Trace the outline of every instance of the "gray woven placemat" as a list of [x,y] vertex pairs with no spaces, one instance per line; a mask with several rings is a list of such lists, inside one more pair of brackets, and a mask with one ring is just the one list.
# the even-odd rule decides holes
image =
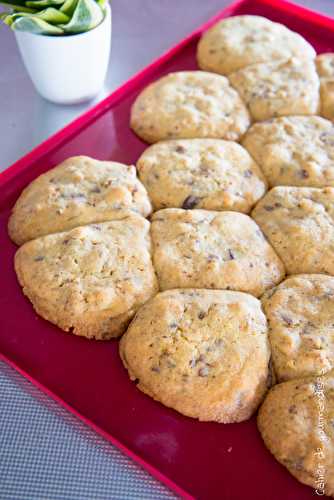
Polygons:
[[15,371],[0,361],[0,500],[7,500],[129,500],[133,499],[158,500],[176,498],[171,492],[113,446],[36,388]]

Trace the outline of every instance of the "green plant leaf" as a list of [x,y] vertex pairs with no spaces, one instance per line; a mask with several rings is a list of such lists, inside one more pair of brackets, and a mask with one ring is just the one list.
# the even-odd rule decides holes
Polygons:
[[45,8],[43,7],[57,6],[62,5],[64,2],[64,0],[29,0],[25,2],[26,6],[36,9]]
[[44,20],[53,24],[58,24],[65,23],[69,22],[70,18],[69,16],[62,12],[58,9],[51,7],[49,7],[35,15]]
[[93,0],[79,0],[73,14],[72,19],[68,22],[70,23],[59,25],[64,31],[66,33],[80,33],[85,32],[95,27],[100,24],[104,17],[104,13],[98,4]]
[[1,15],[0,18],[6,25],[11,26],[13,22],[12,17],[13,16],[9,13],[5,14],[5,13]]
[[14,2],[9,0],[0,0],[0,4],[2,4],[12,9],[17,10],[24,12],[31,13],[37,12],[37,10],[26,6],[24,1],[22,0],[15,0]]
[[21,17],[14,21],[11,27],[13,30],[26,31],[32,33],[44,35],[63,35],[64,33],[62,29],[57,26],[54,26],[39,18],[30,16],[31,17]]
[[68,22],[70,18],[63,13],[53,7],[49,7],[39,12],[34,14],[29,14],[20,12],[10,15],[11,19],[11,24],[16,20],[21,17],[27,17],[38,18],[43,20],[51,24],[60,24],[66,22]]
[[[0,17],[3,22],[7,25],[10,26],[12,25],[14,21],[13,16],[11,13],[7,13],[7,15],[3,15]],[[28,13],[27,15],[29,15]]]
[[60,10],[64,13],[70,17],[72,17],[78,2],[78,0],[65,0],[64,4],[61,6],[59,10]]

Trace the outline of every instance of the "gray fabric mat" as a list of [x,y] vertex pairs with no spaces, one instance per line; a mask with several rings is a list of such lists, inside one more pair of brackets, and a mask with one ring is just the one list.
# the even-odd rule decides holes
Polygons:
[[42,393],[14,370],[0,361],[0,500],[7,500],[127,500],[133,499],[160,500],[176,498],[171,492],[130,459],[47,396]]

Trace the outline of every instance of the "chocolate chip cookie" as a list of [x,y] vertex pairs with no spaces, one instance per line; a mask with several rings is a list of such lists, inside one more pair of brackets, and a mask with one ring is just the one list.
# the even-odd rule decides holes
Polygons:
[[266,320],[258,300],[249,295],[236,292],[197,289],[195,290],[172,290],[160,293],[139,310],[120,343],[120,354],[132,380],[136,381],[138,388],[153,398],[187,416],[204,421],[213,421],[225,423],[247,420],[254,412],[267,390],[270,352],[267,334]]
[[27,241],[41,236],[74,228],[74,227],[95,222],[103,222],[118,217],[119,209],[130,209],[144,216],[151,214],[151,205],[145,189],[136,176],[136,167],[114,162],[100,161],[84,156],[76,156],[68,159],[56,167],[43,174],[30,183],[21,194],[13,209],[8,228],[11,239],[19,245]]
[[229,75],[229,79],[232,85],[239,93],[249,110],[254,121],[261,121],[280,116],[291,115],[315,115],[319,110],[319,81],[314,62],[310,60],[300,60],[296,58],[281,60],[254,64]]
[[265,195],[252,212],[252,216],[260,227],[285,265],[288,274],[311,273],[322,273],[334,275],[334,188],[330,187],[322,188],[308,188],[283,186],[274,188]]
[[334,368],[334,277],[318,274],[303,274],[290,277],[271,290],[267,291],[262,298],[263,308],[268,320],[270,342],[275,373],[279,381],[285,381],[290,379],[323,374]]
[[266,182],[261,171],[254,161],[244,148],[235,142],[215,139],[190,139],[182,140],[162,141],[146,149],[137,162],[137,167],[140,179],[146,187],[155,209],[180,207],[185,209],[200,208],[211,210],[234,210],[247,213],[251,208],[264,194],[266,190]]
[[231,140],[238,140],[247,129],[250,123],[249,113],[237,92],[232,88],[225,77],[202,71],[184,71],[169,74],[152,83],[141,92],[132,107],[130,125],[137,135],[149,144],[160,140],[186,138],[219,138]]
[[268,62],[279,59],[287,59],[295,56],[300,59],[314,59],[316,54],[314,48],[299,34],[290,30],[285,26],[260,16],[245,15],[229,17],[220,21],[204,33],[198,45],[197,55],[198,63],[201,69],[227,75],[254,63]]
[[284,276],[284,266],[268,242],[255,222],[249,216],[235,212],[220,212],[200,210],[164,209],[153,214],[151,231],[153,243],[153,259],[161,289],[186,288],[228,289],[242,291],[259,296],[267,289],[280,282]]
[[44,236],[26,243],[20,247],[15,256],[15,267],[18,279],[25,295],[29,298],[38,314],[68,332],[78,335],[102,340],[120,336],[138,308],[157,292],[157,283],[151,260],[151,253],[149,233],[149,222],[140,216],[126,211],[118,220],[79,227],[65,232]]
[[271,186],[283,185],[319,187],[334,186],[334,126],[329,120],[316,116],[292,116],[290,117],[282,117],[255,124],[247,131],[242,143],[261,168]]
[[279,462],[287,468],[291,474],[301,482],[315,488],[316,494],[334,496],[334,371],[322,377],[293,380],[275,386],[271,389],[259,411],[258,420],[258,427],[266,446]]

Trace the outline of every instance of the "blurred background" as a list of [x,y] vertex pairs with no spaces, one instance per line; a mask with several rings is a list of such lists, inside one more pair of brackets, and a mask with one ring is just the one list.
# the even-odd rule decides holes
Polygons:
[[[38,144],[78,116],[84,111],[99,101],[162,53],[231,2],[223,0],[113,0],[111,4],[112,8],[112,47],[108,73],[104,89],[94,101],[74,106],[61,106],[52,104],[44,100],[36,93],[20,58],[13,32],[6,26],[0,26],[0,145],[0,170],[4,169]],[[334,0],[298,0],[297,3],[334,16]]]

